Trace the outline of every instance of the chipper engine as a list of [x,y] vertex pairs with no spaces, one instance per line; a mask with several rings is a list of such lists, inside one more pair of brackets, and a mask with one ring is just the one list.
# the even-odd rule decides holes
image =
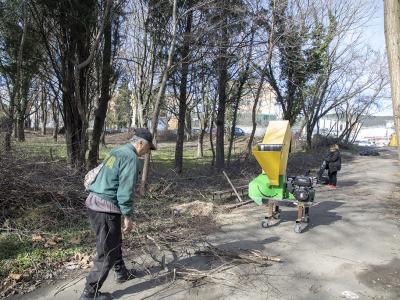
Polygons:
[[291,177],[286,177],[286,170],[291,139],[291,129],[288,121],[270,121],[267,128],[265,135],[261,143],[257,144],[252,150],[253,154],[262,168],[262,173],[249,183],[249,196],[256,204],[261,205],[266,204],[268,208],[268,214],[262,222],[262,226],[266,228],[277,222],[280,218],[280,206],[297,207],[297,218],[293,228],[296,233],[300,233],[305,226],[304,224],[310,222],[309,211],[314,199],[315,193],[314,186],[315,180],[313,177],[302,175]]

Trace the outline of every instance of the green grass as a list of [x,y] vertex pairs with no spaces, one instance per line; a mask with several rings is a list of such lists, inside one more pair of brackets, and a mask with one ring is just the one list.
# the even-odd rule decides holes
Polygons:
[[[26,158],[47,157],[54,160],[59,160],[66,161],[67,155],[65,140],[61,137],[56,143],[50,135],[44,136],[33,134],[27,134],[26,142],[16,142],[15,148],[22,152]],[[197,158],[197,142],[195,141],[185,142],[184,146],[183,163],[185,169],[190,169],[209,164],[212,158],[212,152],[210,148],[209,140],[205,138],[204,145],[204,157],[200,158]],[[174,168],[175,158],[175,141],[159,142],[158,150],[152,152],[152,161],[156,167],[166,170]],[[234,158],[245,149],[246,143],[246,139],[238,138],[235,143],[233,154]],[[113,148],[120,144],[107,144],[107,147],[100,147],[99,152],[99,160],[102,161]],[[228,149],[228,143],[225,144],[225,152],[227,155]],[[127,140],[121,140],[120,143],[125,143]]]
[[[38,271],[46,269],[50,269],[57,263],[66,261],[72,257],[75,253],[79,252],[83,253],[93,249],[94,235],[90,233],[90,229],[86,215],[82,212],[75,213],[72,217],[68,218],[61,216],[53,207],[46,205],[40,206],[27,208],[25,213],[11,221],[13,225],[12,228],[17,228],[16,232],[8,232],[0,234],[0,279],[5,277],[10,273],[24,274],[27,272],[32,272],[32,266]],[[55,236],[60,239],[55,247],[45,247],[46,241],[51,239]],[[37,242],[32,242],[32,233],[39,232],[44,239]],[[72,238],[80,238],[80,243],[76,245],[70,242]]]
[[32,271],[32,267],[37,270],[49,268],[55,264],[69,260],[78,252],[82,253],[87,251],[91,248],[87,241],[83,240],[80,245],[73,245],[69,243],[71,236],[77,236],[76,232],[69,232],[68,234],[60,232],[57,236],[63,239],[54,247],[45,247],[45,241],[42,241],[33,243],[30,236],[18,236],[15,234],[8,234],[8,233],[0,235],[0,278],[5,277],[10,273],[25,274]]
[[51,158],[55,160],[66,160],[67,156],[66,146],[64,142],[55,142],[50,138],[36,139],[30,139],[24,142],[16,142],[15,147],[18,151],[22,152],[27,159],[32,158],[43,157],[47,157]]

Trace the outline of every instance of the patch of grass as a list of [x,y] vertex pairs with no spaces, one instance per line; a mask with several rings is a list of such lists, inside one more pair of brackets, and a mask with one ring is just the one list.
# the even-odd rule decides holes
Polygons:
[[[82,253],[93,250],[94,236],[91,232],[86,215],[82,212],[77,212],[72,215],[67,216],[62,214],[62,209],[55,209],[53,206],[47,205],[28,208],[20,217],[7,221],[16,231],[0,234],[0,279],[7,277],[9,273],[26,274],[36,274],[48,269],[53,269],[60,263],[68,260],[78,252]],[[38,232],[44,239],[32,242],[32,233]],[[47,241],[54,239],[57,236],[57,241],[56,245],[46,245]],[[79,238],[79,243],[71,243],[71,240]]]
[[25,240],[26,241],[23,241],[19,240],[17,236],[9,235],[7,236],[0,236],[0,261],[7,259],[11,259],[14,258],[23,252],[29,251],[31,250],[31,246],[29,242]]
[[37,271],[40,269],[45,269],[50,267],[55,264],[69,260],[72,257],[78,252],[84,252],[88,250],[89,246],[83,242],[79,245],[72,245],[67,242],[68,240],[62,237],[62,241],[55,247],[50,248],[45,246],[45,242],[36,243],[32,243],[29,237],[20,238],[13,234],[4,234],[0,236],[0,277],[6,277],[10,273],[26,274],[27,272],[31,272],[33,267]]

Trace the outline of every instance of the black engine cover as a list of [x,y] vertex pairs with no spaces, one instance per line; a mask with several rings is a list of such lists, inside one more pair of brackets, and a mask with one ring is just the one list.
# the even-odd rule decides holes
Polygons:
[[305,176],[296,176],[294,180],[294,184],[300,187],[312,187],[313,184],[312,179],[311,177]]

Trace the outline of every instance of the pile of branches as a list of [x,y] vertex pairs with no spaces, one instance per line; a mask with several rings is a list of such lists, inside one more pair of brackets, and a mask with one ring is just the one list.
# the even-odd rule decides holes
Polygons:
[[219,248],[209,244],[206,249],[197,251],[194,253],[197,255],[210,257],[219,262],[217,267],[206,270],[200,270],[193,268],[186,268],[181,266],[173,267],[171,272],[177,277],[187,281],[196,282],[200,280],[207,279],[213,281],[218,281],[227,279],[224,275],[218,277],[218,274],[222,273],[233,266],[239,264],[255,264],[263,266],[267,266],[269,262],[281,262],[281,257],[263,255],[261,251],[255,250],[228,250]]
[[[228,249],[213,245],[204,239],[194,240],[189,238],[178,243],[172,243],[161,236],[152,236],[148,235],[141,236],[140,242],[142,253],[146,257],[150,256],[150,260],[134,261],[135,267],[140,269],[145,270],[144,274],[150,275],[154,278],[168,278],[170,282],[180,279],[195,284],[206,281],[216,283],[221,283],[228,280],[226,272],[236,266],[244,264],[266,267],[273,263],[279,263],[283,260],[279,257],[266,255],[258,250],[247,250],[230,248]],[[205,259],[201,264],[198,259],[203,256]],[[156,266],[148,266],[155,262]],[[229,272],[230,275],[234,275],[234,272]]]
[[[77,212],[83,211],[83,207],[85,196],[82,180],[82,174],[78,173],[74,170],[66,167],[64,163],[48,161],[48,158],[28,159],[17,155],[9,156],[1,156],[0,163],[0,204],[1,209],[0,214],[0,226],[7,220],[14,220],[22,215],[26,215],[31,209],[40,208],[48,208],[51,214],[46,216],[46,220],[47,224],[32,224],[32,226],[41,226],[54,228],[54,223],[61,218],[70,220],[77,217]],[[24,214],[20,214],[23,210]]]

